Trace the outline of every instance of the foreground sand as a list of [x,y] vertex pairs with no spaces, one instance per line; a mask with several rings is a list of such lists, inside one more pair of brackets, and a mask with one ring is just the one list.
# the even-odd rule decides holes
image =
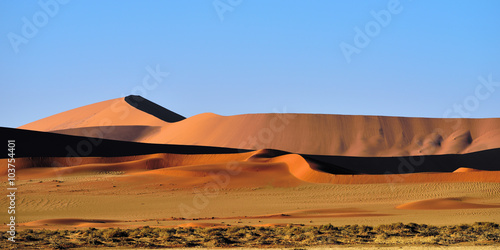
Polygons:
[[[72,175],[32,180],[23,180],[18,182],[19,190],[17,198],[17,222],[21,224],[21,228],[38,228],[67,229],[87,227],[134,227],[147,225],[163,227],[176,226],[272,225],[279,224],[294,224],[317,225],[331,223],[335,225],[356,224],[375,225],[399,222],[407,223],[411,222],[438,225],[448,225],[481,221],[500,222],[500,183],[415,183],[351,184],[314,184],[297,181],[291,185],[264,179],[252,187],[243,187],[209,188],[210,182],[188,188],[169,184],[168,178],[153,178],[147,175],[139,175],[110,172],[109,173]],[[1,206],[7,207],[7,197],[2,197]],[[2,214],[2,220],[7,221],[6,214]]]

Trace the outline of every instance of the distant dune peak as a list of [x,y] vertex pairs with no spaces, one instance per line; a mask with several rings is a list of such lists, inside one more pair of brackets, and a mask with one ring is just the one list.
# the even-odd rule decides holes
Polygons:
[[177,122],[186,119],[185,117],[167,109],[138,95],[129,95],[123,99],[129,104],[135,108],[142,111],[154,116],[164,121],[169,122]]

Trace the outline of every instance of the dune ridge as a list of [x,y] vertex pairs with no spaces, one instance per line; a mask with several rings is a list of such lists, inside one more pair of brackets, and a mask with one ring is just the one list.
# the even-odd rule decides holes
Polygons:
[[[211,113],[200,114],[186,119],[141,97],[120,98],[94,104],[71,110],[24,125],[19,128],[42,131],[50,131],[85,136],[83,128],[99,127],[101,138],[149,143],[195,145],[237,148],[250,150],[267,149],[281,150],[301,154],[350,156],[396,156],[462,154],[496,148],[500,148],[500,118],[473,119],[439,118],[424,118],[348,115],[306,114],[249,114],[230,116],[222,116]],[[144,136],[130,137],[128,133],[117,133],[112,131],[114,126],[150,126],[156,128],[150,130],[140,127],[129,127],[131,133],[141,134],[148,131]],[[155,116],[134,107],[125,100],[134,100],[138,98],[144,101]],[[170,123],[157,118],[163,116]]]
[[166,122],[172,123],[180,121],[185,119],[185,117],[163,107],[144,98],[140,96],[136,95],[129,95],[124,98],[125,102],[138,109],[144,112],[154,116]]
[[[150,114],[136,108],[125,101],[125,98],[117,98],[88,105],[73,109],[44,118],[19,127],[21,129],[41,131],[49,132],[50,131],[88,127],[101,127],[124,126],[163,126],[166,122]],[[108,130],[102,130],[106,134]],[[89,135],[81,135],[85,136]]]
[[191,121],[190,118],[174,124],[170,124],[156,137],[149,137],[148,142],[155,142],[204,145],[212,145],[250,149],[259,149],[268,148],[303,154],[353,156],[396,156],[458,154],[473,152],[500,147],[500,119],[496,118],[486,119],[452,119],[392,117],[304,114],[249,114],[225,117],[221,116],[211,116],[202,120]]

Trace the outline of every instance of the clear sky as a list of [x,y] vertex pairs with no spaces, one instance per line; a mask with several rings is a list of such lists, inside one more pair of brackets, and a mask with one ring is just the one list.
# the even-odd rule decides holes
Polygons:
[[70,109],[97,102],[138,93],[152,101],[185,116],[208,112],[224,115],[281,112],[432,117],[500,117],[500,1],[440,1],[408,0],[354,1],[234,0],[120,1],[74,0],[0,1],[0,81],[2,89],[0,126],[15,127]]

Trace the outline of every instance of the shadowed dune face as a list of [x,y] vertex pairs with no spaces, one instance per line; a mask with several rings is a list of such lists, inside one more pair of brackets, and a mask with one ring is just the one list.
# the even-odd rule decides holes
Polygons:
[[23,126],[19,128],[42,131],[53,131],[57,133],[150,143],[161,143],[226,147],[254,150],[263,149],[273,149],[302,154],[350,156],[397,156],[459,154],[480,151],[489,149],[500,148],[500,118],[478,119],[456,119],[392,117],[344,115],[300,114],[252,114],[229,116],[221,116],[210,113],[197,115],[186,119],[179,115],[138,96],[131,96],[94,104],[71,110]]
[[154,116],[166,122],[177,122],[185,119],[186,118],[176,113],[154,103],[140,96],[134,95],[130,95],[124,98],[125,102],[138,109],[144,112]]

